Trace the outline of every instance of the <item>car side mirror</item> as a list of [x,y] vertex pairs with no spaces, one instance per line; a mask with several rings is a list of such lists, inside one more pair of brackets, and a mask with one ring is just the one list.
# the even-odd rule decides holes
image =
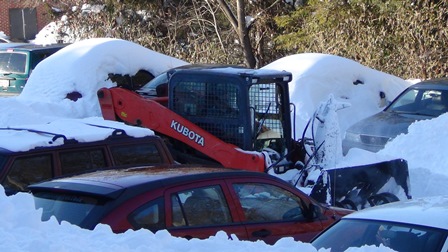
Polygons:
[[310,220],[318,218],[322,215],[321,208],[316,205],[312,203],[310,203],[307,210],[304,214],[306,218]]

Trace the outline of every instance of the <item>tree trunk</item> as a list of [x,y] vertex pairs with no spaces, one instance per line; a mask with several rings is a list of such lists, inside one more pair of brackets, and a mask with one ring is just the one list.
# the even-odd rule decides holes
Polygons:
[[243,52],[245,56],[246,64],[247,66],[251,68],[255,68],[256,64],[255,56],[254,55],[250,38],[249,33],[249,29],[246,24],[246,16],[245,11],[244,0],[237,0],[237,6],[238,28],[238,36],[240,40]]
[[237,18],[234,14],[230,8],[227,4],[225,0],[217,0],[221,8],[228,20],[232,25],[239,38],[241,47],[243,51],[245,58],[246,65],[251,68],[254,68],[256,65],[256,61],[253,50],[249,34],[249,29],[246,24],[245,15],[246,17],[245,11],[245,7],[244,0],[237,0]]

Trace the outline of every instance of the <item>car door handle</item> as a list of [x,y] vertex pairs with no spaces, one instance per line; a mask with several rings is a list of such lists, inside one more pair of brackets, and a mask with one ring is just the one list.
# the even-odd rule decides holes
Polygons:
[[266,237],[272,234],[272,232],[270,230],[263,229],[256,231],[252,232],[252,236],[257,237]]

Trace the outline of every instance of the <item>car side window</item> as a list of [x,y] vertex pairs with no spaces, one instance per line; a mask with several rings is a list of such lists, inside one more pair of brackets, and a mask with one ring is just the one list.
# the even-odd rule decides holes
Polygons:
[[159,151],[155,143],[145,143],[143,144],[123,145],[119,146],[115,146],[111,147],[111,151],[116,165],[138,165],[157,164],[162,163],[162,156]]
[[447,111],[448,101],[447,102],[448,95],[447,97],[448,92],[442,92],[439,90],[428,90],[423,93],[422,99],[424,99],[425,109],[429,110],[427,112],[432,115],[437,116]]
[[139,229],[142,228],[147,229],[153,232],[167,228],[166,227],[165,223],[164,200],[162,196],[156,199],[149,202],[135,210],[134,212],[129,215],[128,220],[135,229]]
[[72,174],[75,173],[82,172],[87,170],[106,167],[107,166],[105,158],[104,153],[101,149],[93,149],[89,150],[80,150],[65,152],[61,152],[59,156],[60,158],[62,175]]
[[290,220],[298,221],[306,219],[304,213],[303,202],[299,197],[284,189],[273,185],[261,183],[237,183],[232,185],[236,192],[244,212],[247,222],[261,222],[284,221],[292,221]]
[[3,182],[3,185],[6,191],[26,191],[26,187],[31,184],[35,183],[52,178],[53,176],[51,154],[46,154],[48,155],[43,155],[27,157],[23,157],[15,159],[10,169]]
[[207,187],[196,188],[178,192],[171,195],[172,209],[173,217],[172,222],[174,227],[185,226],[200,226],[219,225],[233,222],[232,221],[229,209],[223,193],[221,187],[216,185]]

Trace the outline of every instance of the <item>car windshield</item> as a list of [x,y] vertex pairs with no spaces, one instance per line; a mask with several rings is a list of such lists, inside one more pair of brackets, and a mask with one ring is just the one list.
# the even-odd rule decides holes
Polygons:
[[310,243],[318,249],[324,248],[329,249],[333,252],[344,251],[351,247],[360,247],[366,245],[380,246],[381,244],[396,251],[404,251],[408,252],[417,251],[440,251],[441,246],[446,238],[447,231],[438,229],[413,225],[408,224],[394,223],[379,221],[357,220],[343,219],[316,238]]
[[166,73],[163,73],[157,76],[142,87],[138,90],[136,91],[139,92],[144,92],[142,93],[149,92],[154,93],[155,96],[155,91],[158,85],[159,86],[160,84],[167,83],[168,81],[168,77]]
[[25,73],[26,69],[26,54],[22,53],[14,52],[1,52],[0,55],[0,73]]
[[38,192],[33,194],[36,209],[42,209],[42,221],[46,221],[50,219],[51,216],[55,216],[59,223],[62,221],[66,221],[75,225],[81,226],[82,223],[92,211],[99,203],[98,199],[91,197],[79,195],[60,194],[45,192]]
[[448,111],[448,90],[426,89],[409,89],[398,97],[385,111],[391,112],[423,115],[427,116],[436,117]]

